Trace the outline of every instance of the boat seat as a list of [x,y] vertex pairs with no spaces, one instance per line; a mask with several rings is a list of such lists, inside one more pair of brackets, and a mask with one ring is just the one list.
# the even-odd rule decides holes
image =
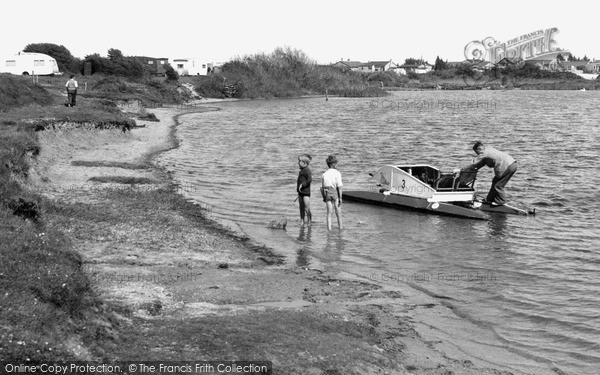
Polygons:
[[454,185],[455,175],[452,173],[441,173],[439,178],[434,182],[434,189],[440,191],[451,191],[454,189]]
[[440,173],[440,177],[435,181],[433,186],[435,190],[440,191],[465,191],[474,190],[474,184],[476,180],[477,170],[469,170],[467,171],[462,171],[457,175],[453,173]]
[[478,170],[474,169],[474,170],[461,171],[461,172],[455,182],[454,186],[455,190],[460,190],[458,191],[467,190],[474,190],[474,186],[477,176]]

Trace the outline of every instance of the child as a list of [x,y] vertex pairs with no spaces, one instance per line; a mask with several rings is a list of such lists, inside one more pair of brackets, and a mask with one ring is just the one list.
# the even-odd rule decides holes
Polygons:
[[300,169],[297,181],[297,190],[300,206],[300,211],[301,225],[310,224],[312,220],[312,216],[310,208],[310,188],[312,180],[312,175],[308,165],[312,159],[310,155],[306,154],[303,154],[298,157],[298,165]]
[[339,229],[342,229],[341,205],[342,203],[342,182],[341,173],[336,168],[338,162],[336,157],[334,155],[330,155],[326,160],[327,165],[329,169],[322,175],[322,185],[321,190],[324,202],[327,204],[327,224],[328,230],[331,230],[332,210],[335,208]]

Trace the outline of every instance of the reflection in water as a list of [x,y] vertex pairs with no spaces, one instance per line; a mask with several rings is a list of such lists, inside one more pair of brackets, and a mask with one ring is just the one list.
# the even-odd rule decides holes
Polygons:
[[323,248],[321,260],[332,263],[336,262],[340,260],[345,246],[346,241],[343,238],[343,231],[337,231],[335,230],[327,232],[325,244]]
[[489,226],[489,234],[494,237],[502,237],[511,233],[507,233],[507,225],[508,215],[494,215],[493,219],[488,222],[489,223],[488,228]]
[[311,237],[312,225],[301,225],[297,239],[303,245],[298,248],[297,252],[296,265],[300,267],[308,267],[310,264],[310,260],[308,247],[311,242]]

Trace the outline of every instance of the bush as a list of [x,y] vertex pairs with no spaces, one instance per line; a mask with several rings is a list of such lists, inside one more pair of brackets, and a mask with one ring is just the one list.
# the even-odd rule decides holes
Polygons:
[[378,72],[369,74],[367,80],[371,82],[383,82],[384,86],[392,87],[397,86],[403,83],[403,79],[399,75],[392,71]]
[[168,81],[170,81],[177,82],[179,79],[179,75],[175,70],[170,64],[165,64],[164,68],[165,70],[165,74]]
[[[195,84],[194,88],[197,93],[202,96],[205,97],[219,98],[223,96],[224,81],[223,76],[217,74],[213,74],[213,75],[197,77],[199,81]],[[242,85],[240,85],[240,89],[238,91],[240,96],[244,89]]]
[[119,50],[114,49],[110,49],[109,54],[110,58],[106,58],[99,55],[98,53],[86,56],[83,63],[90,63],[92,75],[99,73],[107,75],[112,75],[137,79],[145,77],[150,74],[149,70],[143,62],[134,57],[124,57]]
[[[309,94],[326,94],[352,96],[378,96],[383,94],[379,87],[374,89],[367,79],[368,75],[351,71],[346,72],[330,66],[318,66],[301,51],[289,48],[277,48],[273,53],[239,57],[223,65],[221,73],[202,78],[195,84],[195,90],[201,95],[207,97],[222,97],[230,95],[240,98],[277,97],[288,97]],[[392,73],[386,73],[386,83],[399,78]]]

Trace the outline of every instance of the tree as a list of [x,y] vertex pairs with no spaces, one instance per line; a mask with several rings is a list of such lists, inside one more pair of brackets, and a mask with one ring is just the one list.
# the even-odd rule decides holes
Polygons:
[[86,56],[83,63],[91,63],[92,69],[92,74],[97,73],[109,74],[114,74],[115,70],[114,64],[107,58],[101,56],[97,53]]
[[426,64],[427,62],[422,59],[411,58],[407,58],[406,60],[405,58],[405,65],[417,65]]
[[434,71],[438,71],[447,69],[447,63],[442,60],[438,55],[436,58],[436,60],[434,66]]
[[556,58],[558,62],[559,61],[565,61],[565,59],[563,55],[562,54],[558,54]]
[[164,67],[165,72],[167,81],[172,81],[177,82],[179,78],[179,74],[175,70],[170,64],[165,64]]
[[588,55],[584,55],[583,59],[582,60],[586,61],[590,61],[590,59],[586,56]]
[[109,60],[111,60],[113,62],[117,62],[123,59],[124,57],[122,53],[119,49],[110,48],[107,53]]
[[65,72],[65,71],[74,73],[81,71],[81,61],[73,56],[67,48],[62,45],[58,45],[50,43],[33,43],[28,45],[22,50],[25,52],[32,52],[45,54],[54,58],[58,65],[59,70]]

